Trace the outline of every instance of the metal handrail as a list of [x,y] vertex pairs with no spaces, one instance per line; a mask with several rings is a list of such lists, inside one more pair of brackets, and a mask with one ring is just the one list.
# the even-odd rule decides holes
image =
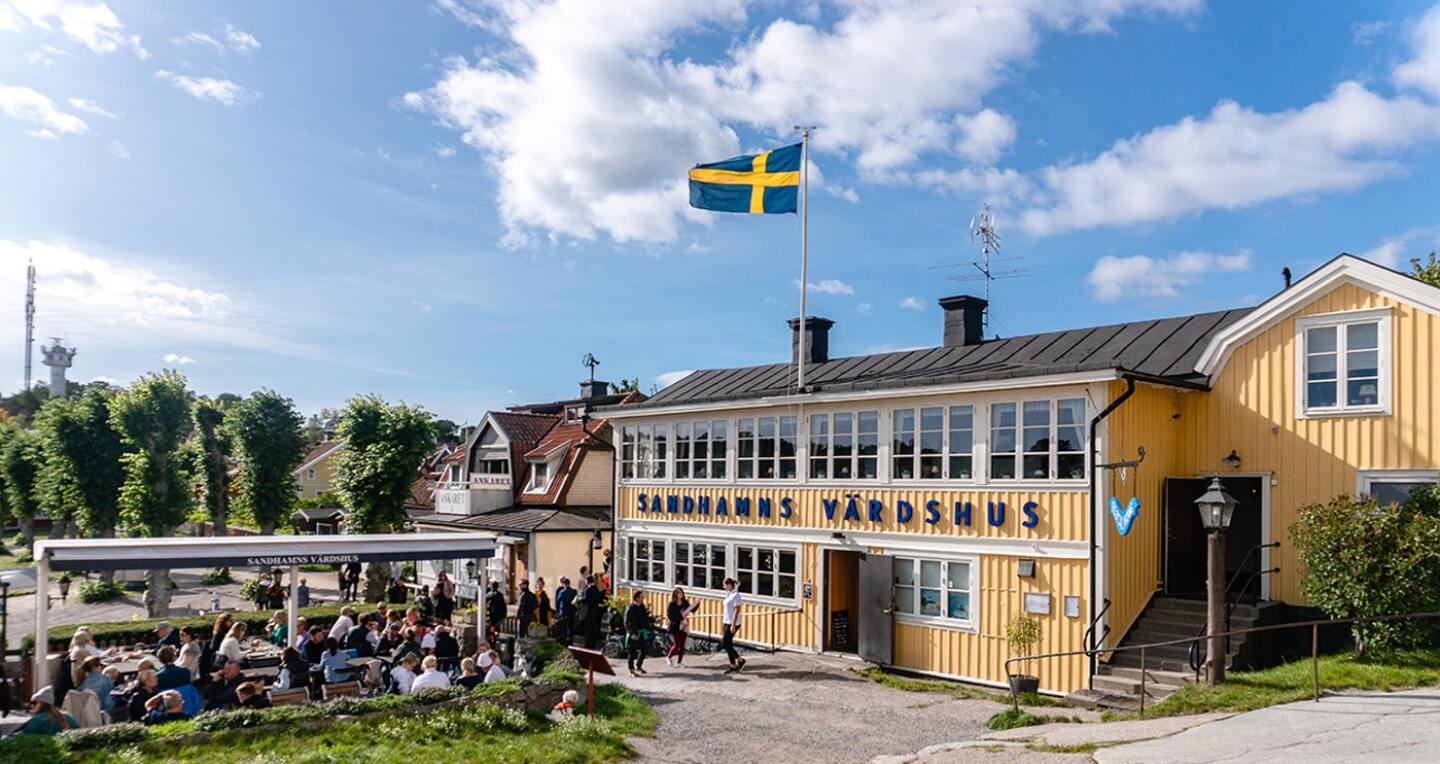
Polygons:
[[[741,622],[752,617],[769,616],[770,640],[768,647],[768,652],[775,652],[779,651],[776,622],[776,616],[803,612],[803,609],[794,608],[792,609],[782,609],[766,610],[744,614]],[[716,613],[703,615],[693,614],[688,617],[692,622],[723,618],[723,614]],[[702,632],[708,637],[714,637],[714,632]],[[751,644],[760,644],[750,640],[746,640]]]
[[[1225,629],[1230,627],[1234,608],[1239,599],[1231,600],[1231,592],[1242,574],[1246,573],[1245,568],[1252,554],[1262,549],[1273,548],[1279,548],[1281,542],[1275,541],[1268,543],[1255,545],[1248,550],[1239,567],[1227,584],[1223,593],[1223,598],[1226,606],[1225,617]],[[1188,660],[1192,669],[1198,672],[1202,661],[1200,653],[1201,643],[1196,643],[1191,645],[1189,649]],[[1278,566],[1269,570],[1250,571],[1242,591],[1248,590],[1250,585],[1258,576],[1277,573],[1281,570]],[[1205,634],[1208,629],[1208,622],[1197,632],[1197,636]],[[1228,637],[1225,645],[1228,653],[1229,642]]]
[[[1315,701],[1319,700],[1318,649],[1318,631],[1321,626],[1418,619],[1440,619],[1440,612],[1416,612],[1412,613],[1305,621],[1252,627],[1236,630],[1229,630],[1212,636],[1229,638],[1234,635],[1308,627],[1312,629],[1312,670]],[[1191,643],[1200,640],[1208,640],[1212,635],[1206,635],[1136,645],[1120,646],[1106,648],[1063,651],[1034,655],[1011,657],[1005,661],[1004,668],[1011,688],[1012,704],[1018,708],[1018,698],[1011,680],[1015,675],[1011,669],[1012,663],[1062,657],[1093,657],[1101,654],[1137,650],[1141,653],[1141,710],[1144,710],[1145,694],[1144,687],[1146,674],[1145,654],[1148,649]]]

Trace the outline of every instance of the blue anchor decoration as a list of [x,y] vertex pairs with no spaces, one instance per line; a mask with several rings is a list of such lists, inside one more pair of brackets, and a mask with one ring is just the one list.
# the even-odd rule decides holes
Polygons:
[[1141,503],[1138,497],[1132,497],[1123,510],[1117,497],[1111,496],[1108,503],[1109,511],[1114,521],[1117,532],[1122,536],[1128,535],[1141,507]]

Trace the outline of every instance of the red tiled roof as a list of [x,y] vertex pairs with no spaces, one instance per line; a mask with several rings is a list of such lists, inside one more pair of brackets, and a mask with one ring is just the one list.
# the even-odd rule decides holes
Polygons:
[[570,448],[559,461],[548,487],[544,493],[533,493],[522,488],[516,503],[530,505],[559,503],[584,455],[592,449],[610,450],[606,444],[610,440],[611,428],[607,420],[595,419],[585,423],[575,422],[556,425],[534,448],[524,454],[525,468],[519,476],[522,486],[528,486],[532,467],[527,459],[543,457],[566,445]]
[[539,442],[560,419],[557,415],[501,411],[493,411],[488,414],[504,432],[513,445],[529,447]]

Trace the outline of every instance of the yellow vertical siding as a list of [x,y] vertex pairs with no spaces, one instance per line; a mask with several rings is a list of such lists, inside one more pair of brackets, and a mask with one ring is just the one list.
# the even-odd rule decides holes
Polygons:
[[[1233,449],[1242,457],[1241,472],[1272,472],[1270,537],[1264,540],[1282,542],[1271,561],[1282,569],[1272,580],[1271,598],[1303,605],[1300,586],[1303,574],[1287,534],[1301,506],[1355,492],[1358,469],[1436,469],[1440,462],[1440,446],[1436,434],[1436,408],[1440,401],[1440,376],[1431,367],[1440,349],[1440,317],[1351,284],[1342,284],[1237,348],[1208,393],[1182,394],[1180,464],[1174,474],[1191,475],[1222,470],[1220,460]],[[1392,408],[1390,415],[1296,419],[1296,316],[1386,307],[1391,308]]]

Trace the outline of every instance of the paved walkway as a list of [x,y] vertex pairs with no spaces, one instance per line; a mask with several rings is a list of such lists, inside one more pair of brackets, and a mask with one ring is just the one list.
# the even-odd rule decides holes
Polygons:
[[1245,713],[1159,739],[1098,750],[1093,757],[1102,764],[1163,761],[1172,764],[1253,761],[1323,764],[1345,762],[1383,762],[1390,764],[1440,761],[1440,688],[1425,688],[1391,693],[1359,693],[1324,696],[1319,702],[1305,701]]

